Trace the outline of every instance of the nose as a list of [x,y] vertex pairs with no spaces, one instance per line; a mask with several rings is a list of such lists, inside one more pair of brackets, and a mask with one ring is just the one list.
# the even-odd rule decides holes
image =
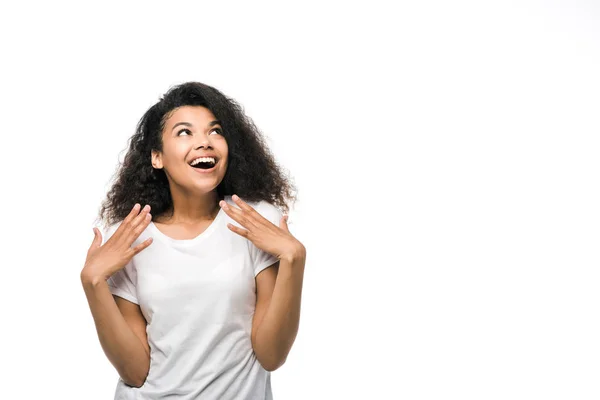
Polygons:
[[196,149],[200,147],[209,147],[210,145],[209,135],[207,134],[200,134],[196,136],[200,137],[199,138],[198,141],[198,145],[195,146],[195,150]]

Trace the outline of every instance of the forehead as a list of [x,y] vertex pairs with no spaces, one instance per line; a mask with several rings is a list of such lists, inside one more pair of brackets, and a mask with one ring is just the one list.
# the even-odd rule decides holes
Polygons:
[[179,122],[185,121],[194,124],[204,125],[213,120],[216,119],[213,113],[207,108],[203,106],[183,106],[174,110],[169,117],[166,122],[167,127],[171,126]]

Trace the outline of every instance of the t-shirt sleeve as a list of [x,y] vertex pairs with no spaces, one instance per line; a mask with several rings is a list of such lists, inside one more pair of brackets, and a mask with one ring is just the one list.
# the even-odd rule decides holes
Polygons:
[[[132,258],[124,267],[116,272],[106,280],[110,291],[112,294],[123,298],[139,305],[136,286],[137,277]],[[107,228],[103,233],[103,244],[114,234],[120,223],[117,223]]]
[[[251,253],[254,271],[254,276],[255,276],[264,269],[279,261],[277,257],[258,248],[251,242]],[[275,206],[263,200],[256,206],[256,211],[272,223],[279,227],[280,221],[283,215],[283,213]]]

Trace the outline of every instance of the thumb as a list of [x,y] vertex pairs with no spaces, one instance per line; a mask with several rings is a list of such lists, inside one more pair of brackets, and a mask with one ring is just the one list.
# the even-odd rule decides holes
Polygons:
[[280,222],[280,228],[281,228],[289,232],[289,231],[288,223],[289,215],[285,214],[287,215],[283,215]]
[[100,246],[102,242],[102,235],[99,230],[95,227],[93,228],[94,234],[94,239],[90,247],[90,250],[96,248],[100,247]]

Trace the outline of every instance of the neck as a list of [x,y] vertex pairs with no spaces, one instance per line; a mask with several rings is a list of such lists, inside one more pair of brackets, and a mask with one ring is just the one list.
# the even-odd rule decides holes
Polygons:
[[171,195],[173,203],[173,213],[166,222],[170,223],[193,224],[208,220],[213,220],[220,210],[218,193],[215,190],[201,195],[197,194],[183,193],[179,191],[175,191],[171,190]]

